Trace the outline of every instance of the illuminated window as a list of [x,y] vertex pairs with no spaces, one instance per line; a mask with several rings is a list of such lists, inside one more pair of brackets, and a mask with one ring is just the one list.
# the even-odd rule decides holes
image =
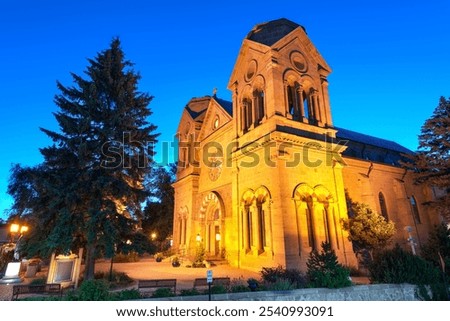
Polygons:
[[421,222],[418,208],[416,200],[414,196],[411,196],[410,200],[412,211],[413,217],[416,223],[420,224]]
[[385,198],[382,192],[380,192],[378,196],[379,196],[379,202],[380,206],[381,214],[386,220],[387,221],[389,220],[388,215],[387,207],[386,203]]

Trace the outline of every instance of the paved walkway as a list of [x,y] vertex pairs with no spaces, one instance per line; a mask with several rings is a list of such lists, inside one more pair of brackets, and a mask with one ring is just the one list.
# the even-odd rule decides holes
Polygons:
[[[206,278],[206,271],[210,268],[213,272],[213,277],[229,277],[231,281],[238,282],[239,278],[244,284],[248,278],[260,278],[259,272],[254,272],[231,267],[225,264],[213,266],[209,268],[189,268],[182,266],[174,268],[169,261],[157,262],[152,258],[142,258],[139,262],[127,263],[113,263],[113,270],[120,272],[124,272],[130,277],[135,280],[142,279],[158,279],[173,278],[177,279],[177,289],[193,289],[193,282],[195,278]],[[0,284],[0,301],[4,301],[11,300],[12,292],[12,285],[4,284]],[[100,271],[109,272],[110,264],[110,260],[100,260],[96,262],[96,271]],[[47,270],[45,266],[42,271],[35,278],[45,277]],[[23,284],[27,284],[33,279],[25,277]],[[131,288],[137,288],[137,281],[129,287]]]
[[[124,272],[130,277],[137,280],[140,279],[159,279],[172,278],[177,279],[177,289],[192,289],[194,278],[206,278],[206,274],[209,269],[213,271],[213,277],[229,277],[231,281],[238,282],[239,278],[245,284],[248,278],[260,278],[260,273],[236,268],[230,266],[225,264],[221,264],[207,268],[190,268],[183,266],[174,268],[169,261],[157,262],[152,258],[143,258],[139,262],[131,263],[113,263],[113,270],[117,271]],[[110,261],[96,262],[96,271],[103,271],[108,272],[110,268]]]
[[[248,278],[253,278],[260,279],[260,273],[236,268],[225,264],[221,264],[207,268],[190,268],[183,266],[174,268],[169,261],[157,262],[152,258],[142,258],[139,262],[127,263],[113,263],[113,270],[120,272],[124,272],[130,277],[135,280],[142,279],[158,279],[173,278],[177,279],[177,289],[193,289],[193,282],[195,278],[206,278],[206,271],[210,268],[213,272],[213,277],[229,277],[232,282],[241,282],[245,285]],[[0,301],[11,300],[12,292],[12,285],[0,284]],[[100,271],[109,272],[110,264],[110,260],[101,260],[96,262],[96,271]],[[359,278],[353,278],[353,282],[357,284],[365,284],[369,283],[367,278],[361,277]],[[43,271],[38,273],[37,278],[46,276],[46,270],[44,267]],[[23,284],[29,283],[32,279],[25,279]],[[136,281],[130,288],[137,287]]]

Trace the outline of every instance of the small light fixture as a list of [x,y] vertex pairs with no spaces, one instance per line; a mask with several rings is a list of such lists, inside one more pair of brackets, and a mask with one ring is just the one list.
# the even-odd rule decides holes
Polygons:
[[216,241],[220,241],[221,239],[221,235],[218,233],[216,233],[215,237]]
[[10,228],[10,232],[13,233],[18,233],[20,229],[20,225],[18,224],[12,223],[14,224],[11,224]]
[[200,234],[197,234],[196,239],[197,242],[200,242],[201,241],[201,237]]

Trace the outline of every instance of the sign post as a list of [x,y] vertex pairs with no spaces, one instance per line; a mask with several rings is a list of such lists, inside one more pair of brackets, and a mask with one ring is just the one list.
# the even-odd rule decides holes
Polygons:
[[208,296],[210,302],[211,300],[211,287],[213,280],[213,271],[211,270],[207,270],[207,276],[208,292]]

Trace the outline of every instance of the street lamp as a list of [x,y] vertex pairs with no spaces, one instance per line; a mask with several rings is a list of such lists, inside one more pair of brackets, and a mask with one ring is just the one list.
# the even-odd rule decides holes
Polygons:
[[24,233],[26,233],[29,229],[27,225],[21,225],[18,223],[12,223],[10,226],[10,242],[14,244],[14,258],[15,260],[19,260],[19,251],[18,253],[19,247],[19,243]]

